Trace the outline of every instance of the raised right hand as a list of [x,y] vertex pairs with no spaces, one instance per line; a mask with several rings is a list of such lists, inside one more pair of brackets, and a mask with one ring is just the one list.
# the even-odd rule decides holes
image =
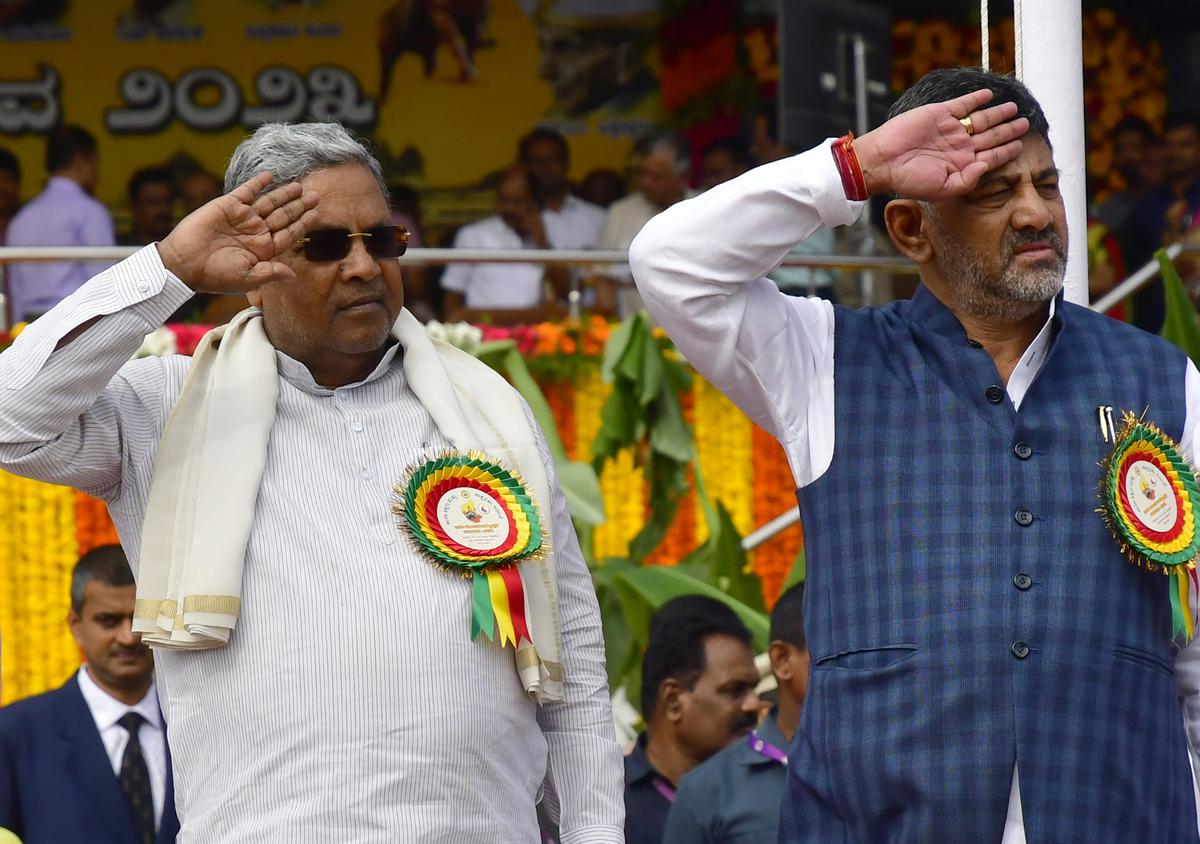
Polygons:
[[212,200],[185,217],[158,246],[164,266],[197,292],[228,293],[245,293],[272,282],[296,280],[294,270],[276,259],[292,247],[308,231],[319,196],[314,192],[303,193],[299,184],[291,183],[259,195],[273,181],[270,173],[261,173],[229,193]]
[[[1017,157],[1022,150],[1021,137],[1029,130],[1029,120],[1017,116],[1018,107],[1011,102],[985,107],[994,96],[989,89],[982,89],[949,101],[924,105],[898,115],[854,142],[870,195],[895,194],[911,199],[936,201],[962,195],[970,191],[987,171],[1001,166]],[[971,118],[973,134],[968,133],[961,120]]]

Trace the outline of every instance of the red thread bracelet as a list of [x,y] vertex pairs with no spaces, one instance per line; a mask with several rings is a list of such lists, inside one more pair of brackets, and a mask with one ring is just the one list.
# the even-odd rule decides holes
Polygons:
[[831,151],[841,179],[846,197],[853,201],[862,201],[868,199],[869,195],[860,163],[852,145],[854,135],[849,131],[846,135],[834,141],[831,146]]

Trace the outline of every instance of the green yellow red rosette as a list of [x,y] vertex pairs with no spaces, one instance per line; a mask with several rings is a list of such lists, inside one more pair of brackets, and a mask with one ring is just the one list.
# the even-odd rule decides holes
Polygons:
[[530,639],[523,585],[517,563],[529,559],[536,559],[545,554],[545,538],[538,508],[520,475],[479,452],[445,452],[412,467],[393,489],[393,507],[400,529],[435,566],[462,574],[472,582],[471,639],[482,633],[491,641],[497,633],[501,644],[519,645],[522,639]]
[[1196,561],[1200,553],[1200,533],[1197,529],[1196,514],[1200,509],[1200,494],[1195,471],[1173,440],[1152,423],[1126,412],[1123,417],[1121,430],[1116,432],[1113,452],[1101,463],[1104,472],[1100,487],[1100,496],[1104,506],[1099,510],[1126,556],[1136,565],[1172,576],[1170,592],[1174,634],[1192,638],[1193,626],[1189,603],[1189,581],[1196,582]]

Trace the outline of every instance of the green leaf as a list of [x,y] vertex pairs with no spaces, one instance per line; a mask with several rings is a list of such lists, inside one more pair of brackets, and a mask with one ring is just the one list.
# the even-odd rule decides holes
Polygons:
[[1200,319],[1197,315],[1196,310],[1185,290],[1177,270],[1165,251],[1160,249],[1154,253],[1159,263],[1163,280],[1165,297],[1165,318],[1161,336],[1181,348],[1194,363],[1200,366]]
[[571,515],[574,520],[589,525],[603,524],[606,520],[603,496],[595,469],[589,464],[579,461],[556,462],[556,473]]
[[643,362],[647,354],[656,353],[657,349],[647,348],[651,339],[643,317],[637,315],[631,317],[632,325],[630,338],[624,352],[618,361],[614,369],[614,376],[636,384],[642,374]]
[[610,394],[601,412],[601,424],[592,448],[593,466],[599,471],[605,461],[614,457],[621,449],[638,438],[638,428],[641,415],[635,401],[627,392],[615,388]]
[[601,366],[601,376],[604,382],[609,383],[613,382],[614,372],[617,364],[624,355],[635,330],[636,316],[627,319],[618,326],[610,335],[604,350]]
[[735,611],[751,632],[756,650],[765,650],[769,642],[769,620],[765,612],[758,611],[709,584],[675,567],[646,566],[622,572],[619,577],[641,596],[652,608],[656,608],[672,598],[690,594],[702,594],[724,602]]
[[706,542],[685,559],[681,565],[683,569],[713,585],[753,609],[765,613],[765,604],[760,580],[747,563],[745,551],[741,548],[741,537],[727,508],[718,500],[716,511],[716,524],[710,527],[710,535]]
[[681,463],[686,463],[695,459],[694,439],[684,417],[676,394],[668,387],[664,385],[660,390],[655,406],[654,424],[651,426],[649,444],[651,449]]
[[639,397],[639,404],[644,407],[650,404],[660,393],[660,388],[664,382],[665,368],[662,356],[656,346],[648,339],[648,346],[644,351],[641,362]]

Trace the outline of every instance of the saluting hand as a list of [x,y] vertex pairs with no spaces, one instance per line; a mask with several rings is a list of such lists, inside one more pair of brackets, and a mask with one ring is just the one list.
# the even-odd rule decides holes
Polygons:
[[187,285],[199,292],[226,293],[244,293],[272,282],[296,280],[292,268],[276,259],[294,245],[308,230],[318,198],[315,192],[303,193],[299,184],[291,183],[259,195],[273,181],[270,173],[261,173],[232,191],[205,204],[184,218],[157,247],[164,265]]
[[[912,199],[931,201],[943,200],[968,193],[985,173],[1016,158],[1021,152],[1021,137],[1029,130],[1029,120],[1015,117],[1018,107],[1012,102],[984,108],[993,96],[991,90],[983,89],[946,102],[928,104],[900,114],[853,142],[870,195],[893,194]],[[969,116],[973,132],[969,134],[962,120]]]

